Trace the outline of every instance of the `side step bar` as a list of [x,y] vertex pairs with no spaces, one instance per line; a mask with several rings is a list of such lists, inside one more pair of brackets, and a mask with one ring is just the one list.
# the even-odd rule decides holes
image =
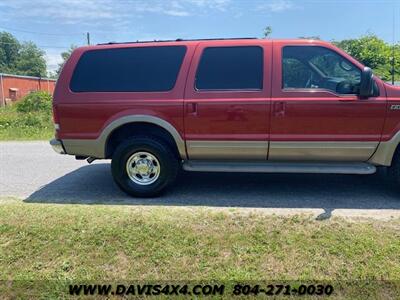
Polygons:
[[183,169],[187,171],[210,172],[247,172],[270,173],[315,173],[338,174],[372,174],[376,172],[376,166],[369,164],[360,162],[338,163],[332,162],[328,163],[314,162],[239,162],[190,161],[191,160],[183,162]]

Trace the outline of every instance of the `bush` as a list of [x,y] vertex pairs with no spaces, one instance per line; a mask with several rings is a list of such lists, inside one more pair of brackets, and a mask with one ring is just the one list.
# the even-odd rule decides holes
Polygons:
[[0,107],[0,140],[31,140],[40,139],[45,140],[51,138],[54,133],[54,126],[52,121],[51,104],[51,96],[44,92],[35,92],[27,96],[15,105],[4,107]]
[[31,112],[37,112],[39,111],[51,113],[52,107],[52,96],[48,93],[44,91],[37,91],[29,94],[16,104],[16,108],[18,112],[22,112],[26,113]]

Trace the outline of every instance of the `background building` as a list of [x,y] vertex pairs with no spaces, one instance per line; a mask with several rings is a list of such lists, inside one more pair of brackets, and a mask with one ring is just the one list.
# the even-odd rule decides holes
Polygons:
[[40,90],[49,92],[51,95],[54,91],[55,85],[56,80],[54,79],[37,77],[16,75],[6,74],[0,73],[0,105],[3,106],[14,102],[23,97],[31,92]]

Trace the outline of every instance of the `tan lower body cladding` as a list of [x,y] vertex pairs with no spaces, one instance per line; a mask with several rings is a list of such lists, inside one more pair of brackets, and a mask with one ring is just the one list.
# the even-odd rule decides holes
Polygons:
[[378,142],[270,142],[268,147],[268,142],[256,141],[187,141],[187,150],[189,159],[230,160],[266,160],[266,159],[278,161],[366,161],[373,155],[378,145]]
[[[394,138],[389,141],[379,143],[377,142],[273,142],[251,141],[186,141],[187,152],[190,160],[258,160],[260,161],[268,159],[273,161],[367,161],[374,165],[390,166],[391,164],[393,155],[400,140],[400,134],[396,134]],[[105,142],[99,139],[95,140],[79,140],[63,139],[63,144],[68,154],[91,156],[104,159]],[[178,148],[182,159],[187,161],[183,139]]]
[[186,143],[189,159],[198,160],[267,160],[268,142],[260,141],[187,141]]
[[293,160],[300,161],[367,161],[374,153],[378,145],[378,142],[270,142],[269,153],[268,160],[278,160],[289,161]]

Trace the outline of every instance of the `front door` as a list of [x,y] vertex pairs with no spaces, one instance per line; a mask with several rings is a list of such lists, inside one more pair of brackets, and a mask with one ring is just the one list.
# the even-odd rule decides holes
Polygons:
[[226,160],[267,160],[270,110],[270,95],[271,45],[270,41],[249,41],[244,45],[242,41],[226,41],[212,42],[212,46],[207,42],[200,42],[197,47],[189,73],[186,87],[184,104],[185,108],[185,137],[188,155],[189,159]]
[[376,95],[367,99],[362,99],[357,95],[360,82],[361,65],[347,55],[321,45],[308,45],[301,42],[297,45],[287,46],[277,41],[274,45],[275,75],[273,84],[269,160],[285,161],[290,160],[305,161],[309,160],[320,161],[366,161],[371,157],[379,143],[384,122],[386,107],[386,99],[381,81],[376,81]]

